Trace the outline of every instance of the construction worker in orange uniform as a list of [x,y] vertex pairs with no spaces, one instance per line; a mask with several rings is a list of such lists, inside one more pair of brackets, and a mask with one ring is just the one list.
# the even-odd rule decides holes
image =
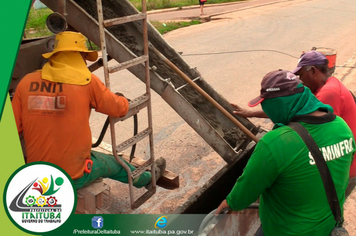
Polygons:
[[[85,59],[94,62],[98,57],[97,52],[88,50],[86,46],[86,39],[81,33],[66,31],[56,35],[54,48],[53,52],[43,54],[43,57],[49,59],[42,69],[26,75],[18,85],[12,101],[12,105],[19,135],[23,135],[25,143],[26,163],[38,161],[50,162],[63,168],[72,178],[77,189],[88,185],[100,177],[107,177],[121,182],[128,183],[128,174],[112,155],[108,155],[91,150],[92,138],[89,123],[89,118],[92,107],[99,112],[115,117],[121,117],[127,114],[129,107],[128,101],[125,97],[114,94],[94,75],[87,68]],[[146,172],[132,181],[135,187],[149,186],[151,181],[151,172]],[[164,171],[166,164],[164,158],[156,160],[156,179],[158,179]],[[136,168],[128,164],[132,171]]]

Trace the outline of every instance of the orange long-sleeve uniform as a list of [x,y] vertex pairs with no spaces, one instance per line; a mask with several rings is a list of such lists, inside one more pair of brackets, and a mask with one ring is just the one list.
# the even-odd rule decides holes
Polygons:
[[27,158],[27,163],[38,161],[43,161],[53,163],[61,167],[74,179],[80,178],[84,174],[85,160],[90,158],[92,139],[89,123],[89,118],[92,107],[97,111],[111,116],[120,117],[126,115],[130,106],[126,98],[118,96],[107,89],[101,81],[93,74],[91,80],[87,85],[78,85],[57,83],[41,79],[41,71],[36,71],[25,76],[18,85],[12,101],[12,105],[19,134],[23,132],[25,142]]

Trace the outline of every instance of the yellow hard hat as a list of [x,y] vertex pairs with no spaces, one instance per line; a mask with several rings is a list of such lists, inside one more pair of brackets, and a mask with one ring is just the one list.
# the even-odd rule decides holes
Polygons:
[[65,51],[73,51],[84,52],[88,53],[88,55],[86,59],[90,61],[95,61],[98,57],[98,53],[95,51],[91,51],[87,49],[86,44],[86,39],[81,33],[69,31],[65,31],[60,33],[56,35],[54,47],[53,51],[49,53],[42,54],[43,57],[48,59],[49,58],[54,54],[58,52]]

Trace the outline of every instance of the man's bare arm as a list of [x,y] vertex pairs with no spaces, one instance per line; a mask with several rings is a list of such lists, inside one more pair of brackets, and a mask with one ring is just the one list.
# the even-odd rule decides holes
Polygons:
[[252,117],[261,118],[270,118],[263,112],[265,111],[261,110],[254,111],[243,108],[235,104],[231,103],[231,105],[235,108],[235,112],[234,110],[233,113],[246,118]]

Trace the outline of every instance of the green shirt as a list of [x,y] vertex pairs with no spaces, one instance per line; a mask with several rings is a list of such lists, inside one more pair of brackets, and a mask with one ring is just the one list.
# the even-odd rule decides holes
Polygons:
[[[266,236],[284,236],[288,235],[309,236],[322,236],[329,235],[335,223],[326,195],[320,174],[315,163],[303,141],[296,132],[286,125],[269,132],[259,141],[242,174],[226,199],[231,209],[236,210],[244,209],[260,197],[260,205],[259,212],[263,231]],[[346,199],[344,195],[348,181],[348,176],[353,154],[355,150],[355,144],[352,132],[340,117],[335,117],[331,112],[321,117],[311,118],[314,122],[308,123],[300,122],[310,133],[321,150],[332,175],[341,207]]]

